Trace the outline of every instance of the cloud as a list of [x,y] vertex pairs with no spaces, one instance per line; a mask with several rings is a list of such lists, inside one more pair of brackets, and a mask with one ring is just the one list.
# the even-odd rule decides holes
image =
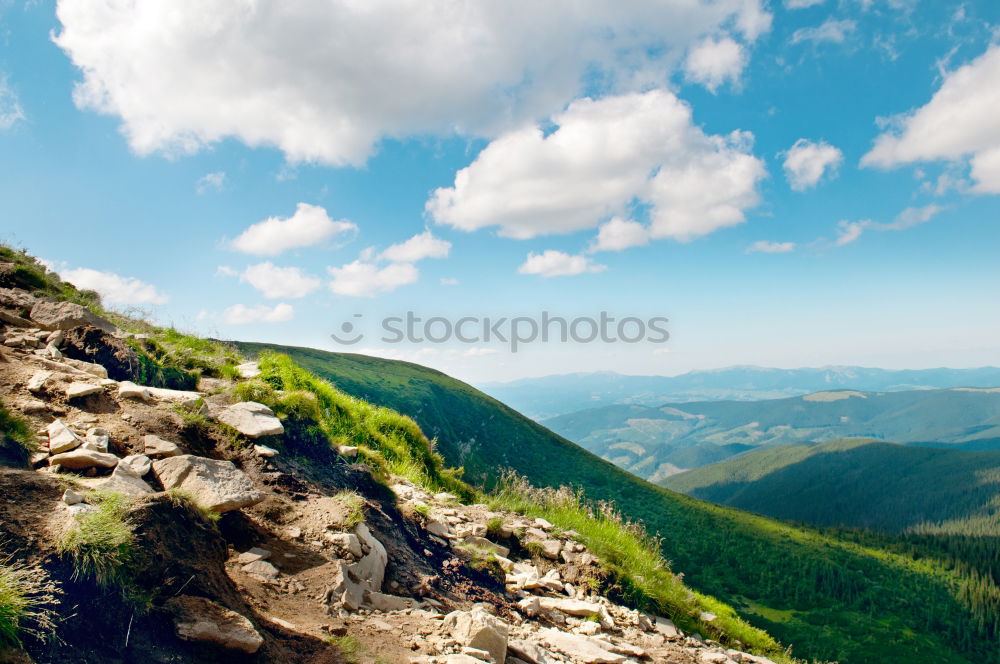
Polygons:
[[459,280],[455,278],[441,278],[439,284],[445,286],[454,286],[459,284]]
[[302,272],[298,267],[278,267],[269,262],[265,262],[247,267],[239,276],[241,281],[247,282],[262,293],[267,299],[292,298],[301,298],[316,290],[321,285],[321,281]]
[[728,36],[717,40],[713,38],[706,39],[692,50],[685,61],[684,70],[687,80],[698,83],[715,93],[718,87],[727,81],[737,83],[748,59],[745,48]]
[[593,263],[588,257],[577,255],[571,255],[555,250],[547,250],[540,254],[529,253],[527,259],[518,269],[518,273],[539,275],[545,278],[560,276],[568,276],[586,273],[595,273],[604,271],[606,266]]
[[165,295],[159,292],[154,286],[132,277],[124,277],[111,272],[103,272],[86,268],[59,270],[59,277],[81,289],[93,290],[99,293],[105,302],[111,304],[137,305],[142,304],[164,304],[170,299]]
[[329,285],[330,290],[336,294],[355,297],[371,297],[378,294],[390,292],[401,286],[416,282],[419,277],[419,271],[410,263],[393,263],[383,267],[360,260],[338,267],[327,267],[332,280]]
[[791,43],[796,44],[803,42],[824,43],[841,43],[845,41],[849,34],[853,33],[857,26],[855,21],[847,19],[842,20],[828,19],[820,26],[796,29],[792,36]]
[[272,307],[261,305],[254,307],[248,307],[242,304],[236,304],[226,309],[223,314],[223,322],[234,325],[239,325],[260,322],[273,323],[290,321],[293,317],[295,311],[291,305],[284,303],[278,303]]
[[429,230],[416,235],[402,243],[392,245],[381,254],[381,258],[388,261],[402,263],[412,263],[427,258],[444,258],[448,256],[452,243],[436,238]]
[[799,9],[811,7],[822,3],[825,0],[784,0],[784,6],[788,9]]
[[462,352],[463,357],[477,357],[495,354],[499,352],[497,349],[485,347],[472,347]]
[[364,164],[381,138],[429,134],[491,136],[562,109],[596,73],[613,88],[630,90],[664,84],[688,47],[726,27],[750,42],[769,29],[771,17],[760,0],[696,0],[611,4],[598,0],[480,0],[458,3],[449,0],[392,0],[381,2],[334,0],[211,2],[188,0],[95,3],[88,0],[58,0],[56,11],[62,29],[53,38],[83,75],[73,94],[78,107],[121,118],[121,130],[136,153],[189,154],[231,136],[251,146],[276,146],[290,162],[309,161],[335,165]]
[[746,249],[746,253],[786,253],[793,252],[797,245],[793,242],[772,242],[763,240],[754,242]]
[[232,242],[233,248],[244,253],[260,255],[277,255],[289,249],[311,246],[325,242],[336,236],[357,232],[358,228],[354,223],[347,220],[333,221],[323,207],[299,202],[292,216],[287,218],[271,217],[250,226]]
[[878,137],[872,149],[861,160],[862,166],[890,168],[909,163],[943,160],[952,161],[968,160],[974,185],[971,192],[1000,194],[1000,111],[1000,44],[994,44],[983,54],[969,63],[945,75],[942,85],[927,104],[913,111],[891,119],[889,123],[893,128]]
[[6,74],[0,74],[0,131],[5,131],[10,129],[19,121],[25,118],[24,111],[20,104],[18,97],[14,91],[9,85]]
[[881,223],[870,220],[852,221],[843,220],[838,223],[838,234],[833,244],[836,248],[855,242],[865,231],[901,231],[927,222],[946,208],[935,204],[919,207],[909,207],[903,210],[891,223]]
[[196,191],[199,195],[207,193],[211,191],[221,191],[226,181],[226,174],[223,170],[206,174],[197,181],[196,186]]
[[646,245],[649,241],[649,230],[639,222],[619,217],[614,217],[599,227],[598,234],[588,250],[589,254],[601,251],[620,251],[630,247]]
[[843,160],[843,153],[837,148],[823,141],[815,142],[800,137],[795,143],[784,155],[783,167],[791,188],[797,191],[803,191],[817,185],[825,173],[835,174]]
[[766,175],[763,163],[749,152],[752,134],[737,131],[725,136],[707,135],[693,123],[690,108],[667,90],[654,90],[644,93],[578,100],[552,119],[557,128],[548,134],[541,126],[529,126],[502,135],[485,147],[471,164],[457,173],[452,187],[437,189],[425,205],[430,216],[438,223],[469,231],[498,225],[500,235],[523,239],[547,234],[572,232],[594,227],[610,217],[623,214],[636,199],[650,207],[650,237],[686,241],[744,221],[744,210],[758,204],[757,182]]

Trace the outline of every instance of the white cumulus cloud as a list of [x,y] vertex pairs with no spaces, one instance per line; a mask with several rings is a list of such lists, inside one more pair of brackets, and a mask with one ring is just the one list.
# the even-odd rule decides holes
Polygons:
[[223,322],[234,325],[238,325],[259,322],[273,323],[290,321],[293,317],[294,311],[292,306],[286,303],[278,303],[272,307],[261,305],[252,308],[242,304],[236,304],[227,308],[223,313]]
[[820,4],[824,2],[824,0],[784,0],[784,6],[789,9],[799,9],[806,8]]
[[104,272],[86,268],[77,268],[59,271],[59,277],[81,289],[93,290],[99,293],[105,303],[130,305],[147,304],[164,304],[170,299],[158,291],[154,286],[132,277],[124,277],[111,272]]
[[593,253],[601,251],[620,251],[631,247],[649,244],[649,231],[644,225],[636,221],[619,217],[614,217],[599,227],[598,234],[589,248],[589,252]]
[[332,279],[329,285],[330,290],[336,294],[355,297],[370,297],[380,294],[390,292],[401,286],[416,282],[419,277],[419,271],[410,263],[392,263],[383,267],[373,263],[357,260],[340,267],[327,267],[328,271]]
[[232,242],[233,248],[244,253],[259,255],[277,255],[289,249],[311,246],[325,242],[337,236],[352,234],[358,231],[356,224],[347,220],[333,221],[323,207],[299,202],[294,214],[289,218],[270,217],[249,227]]
[[710,38],[697,45],[689,54],[685,62],[684,71],[687,79],[702,85],[712,92],[716,92],[717,88],[727,81],[734,83],[738,82],[748,58],[744,47],[730,37],[719,39]]
[[570,276],[585,273],[595,273],[604,271],[606,266],[593,263],[589,257],[578,255],[572,255],[556,250],[547,250],[539,254],[530,251],[526,260],[518,269],[518,273],[525,274],[539,275],[546,278],[558,276]]
[[761,240],[754,242],[747,248],[746,253],[786,253],[793,252],[797,245],[793,242],[774,242]]
[[1000,193],[1000,87],[1000,44],[994,44],[983,54],[969,63],[947,74],[940,88],[926,105],[892,120],[893,128],[879,136],[872,149],[861,160],[862,165],[886,168],[917,162],[943,160],[953,161],[968,160],[974,185],[971,190],[980,193]]
[[750,154],[751,134],[737,131],[725,136],[708,135],[692,123],[691,108],[665,89],[596,99],[579,99],[553,118],[556,129],[547,134],[542,127],[533,125],[501,135],[480,152],[472,164],[457,173],[452,187],[437,189],[427,203],[427,211],[436,222],[469,231],[498,225],[500,235],[523,239],[551,233],[567,233],[594,227],[607,218],[622,214],[636,198],[650,206],[650,237],[685,241],[744,221],[744,211],[758,203],[757,182],[766,175],[762,161]]
[[927,222],[946,208],[935,204],[925,206],[905,208],[892,222],[882,223],[871,220],[851,221],[845,220],[838,222],[837,236],[833,243],[836,248],[855,242],[865,231],[901,231]]
[[259,291],[268,299],[291,298],[301,298],[316,290],[321,285],[321,281],[304,273],[301,269],[294,267],[277,267],[269,261],[247,267],[243,272],[239,274],[240,280],[248,283]]
[[252,1],[160,0],[97,2],[90,0],[58,0],[56,11],[61,27],[54,39],[83,74],[73,94],[77,106],[120,118],[126,140],[137,153],[191,153],[230,136],[252,146],[276,146],[290,162],[313,161],[336,165],[364,163],[381,138],[431,133],[489,136],[555,112],[580,93],[587,76],[597,73],[619,90],[662,85],[690,46],[727,28],[750,42],[770,28],[771,16],[761,0],[699,0],[611,3],[601,0],[468,0],[389,0],[365,2],[346,0]]
[[437,238],[428,230],[423,233],[415,235],[404,242],[392,245],[381,254],[381,258],[388,261],[402,263],[412,263],[427,258],[444,258],[448,256],[452,243]]
[[843,160],[843,153],[837,148],[823,141],[814,142],[801,137],[784,155],[783,167],[787,178],[793,190],[802,191],[817,185],[825,173],[835,174]]

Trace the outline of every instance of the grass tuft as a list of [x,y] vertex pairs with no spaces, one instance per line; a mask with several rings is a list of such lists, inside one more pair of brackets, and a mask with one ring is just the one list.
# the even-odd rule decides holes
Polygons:
[[358,493],[349,490],[345,490],[338,493],[334,498],[344,506],[347,512],[343,523],[344,530],[349,530],[353,528],[364,521],[364,500]]
[[38,451],[38,446],[30,424],[27,420],[12,413],[0,404],[0,457],[6,457],[18,463],[23,464],[29,459],[30,455]]
[[202,505],[193,494],[180,488],[175,487],[170,489],[166,493],[168,498],[174,505],[183,507],[190,510],[208,523],[215,523],[221,518],[220,514]]
[[130,500],[119,492],[93,491],[87,495],[87,501],[96,509],[76,515],[76,525],[62,536],[57,545],[59,552],[71,556],[74,567],[74,578],[92,579],[100,586],[123,586],[127,583],[128,567],[134,558],[134,525],[129,517]]
[[16,561],[11,554],[0,560],[0,649],[21,647],[23,636],[28,635],[43,641],[54,635],[56,614],[54,608],[59,603],[60,587],[38,566]]

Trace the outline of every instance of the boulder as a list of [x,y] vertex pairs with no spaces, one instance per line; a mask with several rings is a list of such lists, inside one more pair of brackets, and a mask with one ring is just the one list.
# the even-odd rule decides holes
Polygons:
[[562,544],[560,540],[554,539],[547,539],[540,542],[541,546],[541,554],[546,558],[553,560],[558,560],[562,549]]
[[336,534],[328,534],[327,539],[335,547],[343,553],[348,553],[357,559],[363,557],[363,552],[360,538],[355,533],[338,533]]
[[246,379],[257,377],[261,372],[258,362],[248,362],[236,366],[236,370],[239,376]]
[[183,405],[194,405],[198,400],[203,398],[205,394],[201,392],[169,389],[165,388],[148,387],[144,387],[150,394],[153,399]]
[[60,420],[57,419],[48,425],[47,431],[49,442],[49,450],[51,454],[58,454],[72,450],[82,445],[85,441]]
[[555,661],[549,652],[536,644],[523,640],[512,639],[508,641],[508,656],[513,656],[529,664],[549,664]]
[[276,580],[279,576],[279,570],[273,564],[261,559],[247,564],[242,567],[243,571],[264,580],[271,581]]
[[606,644],[597,639],[581,635],[567,633],[551,628],[547,628],[539,631],[540,638],[543,642],[567,656],[574,662],[582,664],[619,664],[628,660],[626,656],[611,652]]
[[118,468],[125,472],[130,473],[136,477],[142,477],[149,473],[152,467],[152,463],[149,457],[145,455],[129,455],[120,460]]
[[42,370],[34,373],[27,383],[26,388],[29,392],[37,392],[43,390],[46,384],[52,377],[54,375],[52,371]]
[[53,455],[48,458],[49,466],[59,465],[63,468],[77,470],[92,468],[115,468],[120,460],[113,454],[82,448],[77,448],[70,451]]
[[67,398],[70,399],[78,398],[91,395],[103,391],[103,387],[95,384],[75,381],[65,388],[65,393]]
[[103,489],[120,492],[131,497],[140,497],[154,492],[152,487],[139,477],[134,474],[131,470],[126,468],[119,463],[112,473],[110,477],[98,486]]
[[271,556],[271,551],[260,547],[253,547],[245,552],[240,554],[238,560],[240,564],[245,565],[262,560],[265,560]]
[[363,549],[367,548],[368,552],[360,560],[349,567],[350,574],[357,582],[363,584],[368,590],[377,592],[381,590],[385,570],[388,560],[387,550],[370,532],[366,524],[361,523],[354,527],[354,532],[360,541]]
[[254,450],[257,455],[264,458],[269,458],[274,457],[279,455],[279,451],[269,446],[258,444],[254,444]]
[[385,594],[379,592],[368,592],[365,596],[366,603],[374,609],[382,612],[397,611],[413,608],[416,602],[412,599]]
[[64,363],[84,373],[86,373],[99,379],[105,379],[109,378],[107,370],[101,365],[90,362],[75,359],[66,357]]
[[161,458],[177,456],[181,455],[181,449],[177,444],[163,439],[151,434],[144,436],[143,440],[144,444],[144,452],[146,456],[154,458]]
[[445,616],[443,626],[460,645],[488,651],[493,658],[495,662],[505,662],[507,650],[508,626],[500,619],[490,614],[479,605],[468,611],[454,611]]
[[263,643],[263,639],[247,618],[205,598],[185,595],[167,600],[165,607],[173,614],[176,633],[181,639],[194,642],[208,643],[249,654],[255,653]]
[[67,505],[74,505],[82,502],[84,499],[82,495],[71,489],[67,489],[64,493],[62,498],[63,502]]
[[93,427],[87,431],[83,445],[84,448],[102,452],[108,452],[109,440],[109,434],[105,429],[97,427]]
[[200,505],[207,509],[218,513],[222,513],[255,504],[263,500],[264,495],[255,489],[249,477],[229,461],[216,460],[190,455],[179,455],[156,460],[152,463],[153,471],[166,490],[177,488],[192,494]]
[[268,406],[255,402],[240,402],[225,409],[219,414],[218,420],[234,428],[241,433],[251,438],[256,438],[269,435],[277,435],[284,432],[284,427]]
[[149,388],[138,385],[130,381],[123,381],[119,383],[118,398],[133,399],[144,401],[148,401],[152,400],[153,396]]
[[38,326],[50,330],[62,329],[66,330],[86,325],[90,325],[110,333],[114,333],[118,330],[113,324],[82,306],[71,302],[54,302],[38,301],[31,309],[29,316]]

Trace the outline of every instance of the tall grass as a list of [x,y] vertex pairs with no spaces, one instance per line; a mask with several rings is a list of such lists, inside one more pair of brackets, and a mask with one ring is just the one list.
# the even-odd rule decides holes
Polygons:
[[413,420],[389,409],[376,406],[341,392],[328,382],[301,368],[285,355],[266,352],[259,357],[261,374],[258,379],[241,383],[235,392],[239,398],[248,398],[268,404],[285,420],[296,420],[305,425],[313,424],[320,429],[328,444],[358,446],[361,460],[369,465],[377,475],[385,478],[392,474],[404,477],[432,491],[447,491],[469,498],[474,493],[459,477],[459,471],[446,468],[443,459]]
[[[686,630],[695,631],[728,644],[767,655],[778,661],[789,661],[778,643],[765,632],[753,627],[738,617],[731,608],[711,598],[691,591],[677,575],[673,574],[660,552],[660,542],[649,535],[641,524],[628,520],[611,503],[588,503],[581,491],[563,487],[558,489],[534,487],[523,477],[509,471],[503,474],[495,489],[481,498],[493,509],[510,511],[545,519],[561,529],[576,531],[591,553],[595,555],[608,575],[606,582],[612,595],[627,605],[669,617]],[[700,619],[704,611],[718,616],[710,622]]]
[[59,552],[71,556],[74,567],[74,578],[92,579],[101,586],[113,585],[124,586],[127,581],[129,564],[133,561],[135,540],[134,527],[129,515],[130,505],[128,498],[121,493],[94,491],[87,495],[88,502],[96,508],[76,516],[76,524],[61,537],[57,546]]
[[0,457],[7,457],[15,460],[20,463],[26,462],[30,455],[39,450],[29,422],[25,419],[10,412],[0,403]]
[[58,604],[60,589],[40,567],[13,560],[12,554],[0,559],[0,648],[18,648],[21,644],[23,635],[28,634],[44,641],[54,634],[55,620],[54,606]]

